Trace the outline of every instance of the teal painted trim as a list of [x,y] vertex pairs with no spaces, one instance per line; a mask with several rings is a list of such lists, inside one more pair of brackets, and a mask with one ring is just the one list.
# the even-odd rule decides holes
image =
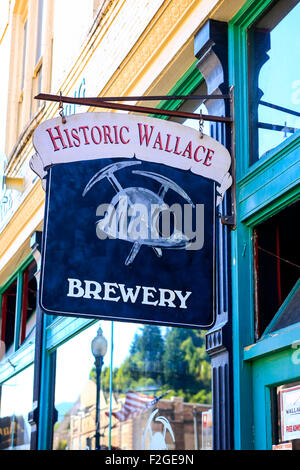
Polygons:
[[[268,158],[254,165],[252,171],[247,174],[238,184],[239,188],[239,199],[241,215],[241,219],[251,225],[257,224],[272,213],[277,205],[281,208],[284,203],[281,198],[287,199],[287,203],[290,203],[290,199],[294,200],[300,196],[300,132],[295,137],[279,147],[276,152],[272,152]],[[269,209],[270,204],[273,207]],[[281,201],[277,204],[277,200]]]
[[275,387],[280,385],[298,381],[300,380],[300,374],[299,361],[294,361],[293,354],[296,352],[290,348],[274,353],[267,357],[263,357],[253,362],[253,399],[255,404],[254,409],[254,441],[255,449],[260,450],[272,450],[271,421],[271,408],[270,391],[271,387]]
[[266,168],[272,167],[275,162],[282,159],[287,153],[291,153],[299,149],[300,141],[300,130],[291,136],[283,141],[281,144],[268,151],[265,155],[251,166],[244,177],[237,181],[238,184],[246,184],[254,178],[256,178],[264,172]]
[[253,438],[252,434],[253,420],[252,408],[248,404],[252,402],[252,377],[251,364],[244,363],[243,350],[243,346],[254,343],[254,317],[253,313],[254,309],[253,286],[253,262],[252,239],[252,230],[238,222],[236,231],[231,232],[232,248],[232,290],[233,294],[232,311],[233,345],[233,383],[234,405],[234,447],[236,450],[253,449]]
[[[271,151],[267,155],[250,167],[249,150],[249,124],[247,30],[272,2],[272,0],[248,0],[241,9],[229,23],[228,31],[229,37],[229,82],[235,86],[236,164],[237,194],[237,229],[231,234],[232,246],[232,287],[233,309],[233,377],[234,399],[234,435],[235,449],[250,449],[258,444],[253,436],[254,413],[261,412],[260,406],[253,390],[256,384],[253,378],[253,368],[256,361],[244,360],[250,353],[254,354],[255,348],[262,347],[257,345],[244,352],[245,347],[254,343],[254,304],[252,226],[299,198],[298,178],[295,174],[296,146],[299,135],[292,136],[281,145]],[[268,391],[264,390],[259,399],[263,409],[264,431],[267,435],[265,445],[270,445],[270,428],[266,424],[269,420],[266,402],[270,401]]]
[[256,343],[249,346],[244,349],[244,361],[252,361],[258,358],[273,354],[274,352],[289,348],[290,349],[296,349],[292,347],[297,343],[300,344],[300,327],[299,323],[295,324],[272,333],[271,333],[263,339],[260,340]]
[[6,381],[26,368],[33,363],[34,359],[34,343],[30,341],[26,343],[23,343],[21,347],[14,353],[9,356],[9,361],[5,358],[3,358],[0,364],[0,384]]
[[15,327],[14,332],[15,330],[14,341],[14,351],[17,351],[19,347],[20,337],[21,315],[22,317],[22,308],[23,286],[23,273],[24,272],[20,271],[18,272],[17,281],[16,303],[15,320]]
[[[79,333],[100,320],[99,319],[89,320],[80,318],[62,317],[57,317],[52,323],[47,325],[46,332],[46,349],[50,351],[55,349]],[[45,314],[46,318],[48,316]]]
[[[279,309],[277,313],[268,326],[265,331],[261,339],[263,339],[269,335],[274,326],[282,315],[283,315],[287,307],[296,293],[300,286],[300,279],[299,279]],[[300,322],[299,325],[300,327]]]
[[[51,438],[53,431],[52,426],[48,424],[52,422],[52,396],[53,389],[51,365],[51,352],[47,351],[45,347],[43,347],[42,354],[40,388],[40,408],[39,423],[38,446],[38,450],[49,450],[49,442],[51,442]],[[45,345],[46,337],[46,328],[51,319],[45,315],[44,320],[43,345]]]
[[[175,85],[166,95],[176,95],[192,94],[197,87],[204,81],[204,78],[197,68],[197,59],[189,68],[181,78]],[[155,107],[159,109],[177,110],[184,102],[184,100],[177,100],[171,101],[167,100],[163,100]],[[149,115],[152,117],[156,117],[167,120],[170,117],[166,116]]]

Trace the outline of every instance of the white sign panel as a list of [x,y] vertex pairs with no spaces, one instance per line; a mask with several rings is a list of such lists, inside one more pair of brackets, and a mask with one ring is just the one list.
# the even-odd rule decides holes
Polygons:
[[211,328],[215,320],[215,266],[216,208],[232,181],[229,171],[231,160],[228,150],[217,141],[195,130],[180,124],[159,119],[126,114],[101,112],[68,116],[64,125],[61,118],[49,120],[38,126],[33,135],[33,142],[36,152],[29,164],[47,185],[45,211],[40,296],[40,305],[43,311],[55,315],[67,315],[191,327]]
[[300,439],[300,385],[286,389],[280,390],[281,414],[281,421],[282,441],[288,441],[296,439]]
[[155,118],[143,117],[121,113],[82,113],[67,117],[67,122],[63,125],[60,117],[46,121],[37,127],[34,133],[33,142],[37,154],[33,156],[30,162],[30,168],[42,178],[46,175],[47,168],[57,164],[96,159],[127,157],[165,165],[184,170],[189,170],[193,173],[215,181],[218,185],[217,190],[218,194],[217,205],[220,203],[226,190],[231,186],[232,180],[229,170],[231,163],[231,158],[227,149],[215,139],[205,135],[201,139],[200,132],[180,124]]

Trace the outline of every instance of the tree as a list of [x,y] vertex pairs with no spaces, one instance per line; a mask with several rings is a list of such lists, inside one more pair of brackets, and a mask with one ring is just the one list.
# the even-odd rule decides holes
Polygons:
[[[203,331],[178,328],[168,328],[163,338],[161,327],[146,325],[136,333],[127,356],[120,367],[113,369],[112,380],[114,393],[124,394],[131,389],[142,391],[151,390],[151,394],[155,390],[159,393],[163,391],[171,390],[170,396],[182,396],[185,401],[206,403],[210,403],[211,399],[210,385],[211,381],[211,369],[209,359],[205,350],[205,335]],[[110,385],[110,366],[103,370],[101,381],[103,389],[108,392]],[[95,372],[93,368],[90,377],[95,381]]]

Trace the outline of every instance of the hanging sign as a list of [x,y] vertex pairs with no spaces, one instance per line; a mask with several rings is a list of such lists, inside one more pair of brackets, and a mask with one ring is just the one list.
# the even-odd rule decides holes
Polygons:
[[280,390],[281,416],[281,432],[283,441],[290,441],[296,439],[300,439],[300,385],[293,387]]
[[46,190],[46,204],[44,225],[40,301],[41,309],[47,313],[181,326],[210,328],[214,321],[215,209],[222,200],[225,191],[232,184],[229,172],[231,160],[227,149],[215,140],[183,125],[158,119],[117,113],[83,113],[67,117],[65,125],[60,118],[45,121],[34,131],[33,142],[37,153],[31,158],[30,167],[39,175]]

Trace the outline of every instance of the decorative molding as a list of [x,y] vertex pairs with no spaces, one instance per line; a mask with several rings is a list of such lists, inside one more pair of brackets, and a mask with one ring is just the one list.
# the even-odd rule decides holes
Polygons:
[[0,235],[0,258],[6,252],[20,234],[25,226],[29,223],[33,216],[44,203],[45,195],[44,191],[42,189],[40,181],[38,181],[33,188],[26,198],[21,204],[17,210],[13,215],[11,219]]
[[132,50],[128,55],[110,81],[105,87],[102,94],[109,94],[113,96],[118,96],[118,94],[126,94],[123,92],[133,86],[133,82],[137,80],[137,71],[141,75],[158,51],[162,49],[164,44],[170,37],[186,15],[198,4],[198,0],[170,0],[167,5],[165,3],[154,17]]

